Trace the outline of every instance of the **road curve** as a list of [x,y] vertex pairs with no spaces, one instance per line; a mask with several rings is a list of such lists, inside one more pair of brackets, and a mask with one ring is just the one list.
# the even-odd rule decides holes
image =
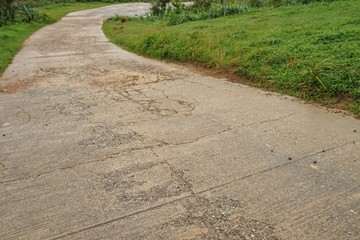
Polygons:
[[290,97],[282,96],[200,74],[186,68],[143,58],[127,52],[110,43],[101,31],[102,19],[112,15],[140,15],[148,11],[149,5],[140,3],[116,5],[72,13],[57,23],[42,29],[33,35],[0,80],[0,233],[0,239],[284,239],[360,239],[360,122],[349,115],[303,103]]

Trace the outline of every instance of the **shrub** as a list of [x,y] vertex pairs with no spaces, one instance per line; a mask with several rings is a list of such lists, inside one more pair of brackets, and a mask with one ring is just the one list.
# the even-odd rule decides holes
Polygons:
[[152,14],[153,15],[157,16],[160,15],[164,15],[167,9],[167,6],[170,1],[171,0],[160,0],[157,2],[152,4],[151,10]]
[[49,22],[51,21],[49,17],[47,15],[41,14],[33,8],[27,7],[25,4],[21,4],[17,6],[17,13],[19,16],[21,21],[26,23],[35,22],[33,21],[42,22]]
[[195,0],[194,3],[193,7],[197,9],[199,9],[203,11],[205,11],[209,9],[213,3],[213,0]]
[[21,0],[1,0],[0,5],[0,26],[17,22],[22,22],[29,23],[35,21],[39,22],[50,21],[49,17],[43,14],[41,14],[33,8],[44,6],[55,3],[60,2],[74,2],[74,0],[27,0],[29,1]]
[[14,0],[2,0],[0,3],[0,26],[2,26],[7,23],[15,20],[16,9],[13,3],[14,3]]

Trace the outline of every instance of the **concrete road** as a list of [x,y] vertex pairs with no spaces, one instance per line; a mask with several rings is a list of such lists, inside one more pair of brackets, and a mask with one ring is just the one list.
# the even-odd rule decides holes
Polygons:
[[348,115],[303,103],[298,100],[199,74],[184,67],[143,58],[127,52],[110,43],[100,30],[103,18],[114,14],[127,15],[141,15],[149,9],[148,4],[123,4],[69,14],[56,24],[43,28],[31,37],[1,79],[0,110],[0,239],[273,239],[354,239],[360,239],[360,121]]

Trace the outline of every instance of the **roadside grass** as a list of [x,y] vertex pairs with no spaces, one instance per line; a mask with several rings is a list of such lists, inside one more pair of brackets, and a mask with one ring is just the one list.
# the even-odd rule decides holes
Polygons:
[[288,6],[252,10],[242,15],[199,21],[189,22],[174,26],[168,26],[162,21],[152,22],[139,19],[128,19],[125,23],[121,23],[121,17],[114,18],[104,22],[103,29],[108,38],[114,43],[137,53],[156,58],[188,62],[199,62],[208,67],[216,68],[228,71],[246,79],[251,85],[295,96],[329,105],[346,105],[346,109],[350,110],[360,117],[360,17],[359,13],[360,1],[356,0],[344,0],[327,3],[315,3],[306,5]]
[[13,58],[21,48],[24,42],[31,34],[45,25],[45,23],[34,23],[26,24],[20,23],[22,24],[16,24],[8,26],[1,27],[0,30],[0,74],[4,72],[7,67],[11,62]]
[[46,22],[19,23],[15,23],[7,26],[0,27],[0,75],[3,73],[14,57],[22,47],[25,40],[36,31],[46,25],[54,22],[60,20],[64,16],[69,13],[74,11],[94,8],[109,5],[109,3],[95,2],[88,2],[86,3],[80,2],[76,3],[64,3],[56,4],[38,8],[37,9],[40,13],[45,14],[50,18],[50,21]]
[[112,3],[98,2],[75,2],[73,3],[63,3],[55,4],[37,8],[37,9],[40,13],[45,14],[55,21],[57,21],[69,13],[76,11],[83,10],[100,7],[105,6],[110,4]]

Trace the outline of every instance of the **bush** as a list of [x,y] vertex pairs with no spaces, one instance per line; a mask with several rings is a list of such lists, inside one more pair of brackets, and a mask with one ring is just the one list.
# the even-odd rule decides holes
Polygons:
[[2,26],[9,22],[15,21],[16,9],[13,3],[14,3],[14,0],[2,0],[0,3],[0,26]]
[[[151,15],[142,20],[149,21],[160,21],[164,22],[168,25],[176,25],[191,21],[195,21],[213,18],[217,18],[223,16],[224,16],[224,6],[219,4],[214,4],[210,6],[210,8],[204,11],[193,6],[187,7],[183,5],[177,5],[173,4],[173,7],[169,7],[161,11],[157,8],[155,12],[153,11]],[[240,14],[246,12],[248,8],[246,5],[233,4],[226,7],[226,15],[231,15]]]
[[[160,21],[164,22],[168,25],[178,25],[190,21],[194,21],[220,17],[226,15],[230,15],[241,14],[248,11],[250,8],[273,7],[278,7],[284,5],[307,4],[313,2],[331,2],[335,0],[247,0],[239,2],[239,0],[227,0],[228,5],[216,3],[218,1],[210,0],[195,0],[193,5],[187,7],[179,2],[181,0],[175,0],[175,2],[171,2],[171,0],[159,0],[154,3],[151,9],[151,13],[148,17],[144,18],[147,21]],[[223,4],[225,0],[221,0]]]
[[205,11],[209,9],[213,3],[215,1],[211,0],[195,0],[194,3],[193,7],[197,9],[199,9],[203,11]]
[[49,17],[47,15],[41,14],[33,8],[28,7],[25,5],[18,5],[17,8],[17,13],[19,16],[21,21],[25,23],[28,23],[36,21],[37,22],[49,22],[51,21]]
[[0,27],[9,24],[16,22],[22,22],[29,23],[35,21],[39,22],[50,21],[49,17],[43,14],[41,14],[33,8],[45,6],[51,4],[63,2],[75,2],[75,0],[16,0],[0,0]]
[[171,0],[160,0],[157,2],[152,4],[151,10],[152,14],[153,15],[157,16],[162,15],[164,15],[167,9],[167,6],[170,1]]

